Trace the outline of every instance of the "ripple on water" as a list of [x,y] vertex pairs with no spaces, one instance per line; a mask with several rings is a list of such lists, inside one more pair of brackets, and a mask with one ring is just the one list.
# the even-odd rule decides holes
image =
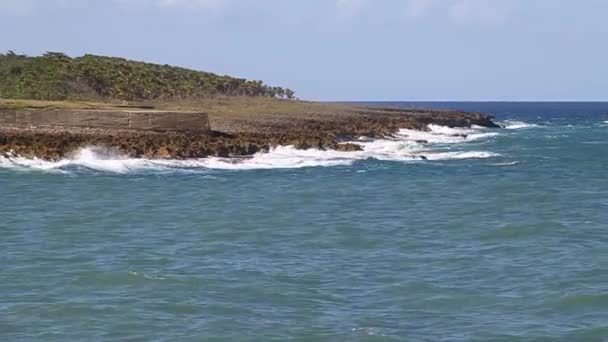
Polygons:
[[549,236],[560,232],[561,231],[567,230],[567,227],[560,223],[559,222],[549,222],[528,223],[524,224],[518,223],[509,223],[503,224],[495,228],[489,228],[481,234],[481,239],[486,241],[521,240],[529,239],[534,237]]
[[[606,140],[607,130],[599,128],[595,123],[568,128],[559,125],[498,131],[477,129],[469,134],[499,133],[496,137],[475,135],[473,142],[442,127],[425,133],[438,143],[407,143],[412,136],[371,144],[366,152],[398,159],[419,150],[436,153],[489,152],[505,155],[499,158],[410,162],[361,159],[351,165],[284,170],[246,171],[205,170],[199,174],[179,173],[168,167],[167,174],[134,164],[125,173],[95,170],[73,165],[59,167],[71,176],[0,169],[0,262],[0,312],[1,340],[226,340],[434,341],[555,340],[603,341],[608,335],[608,271],[606,159],[602,146],[582,143]],[[313,162],[337,156],[310,151],[302,156],[287,149],[253,162],[297,164],[304,159]],[[500,167],[490,164],[521,160],[519,165]],[[569,139],[547,139],[548,135],[560,136],[567,131]]]
[[559,298],[554,299],[547,302],[547,306],[555,312],[585,312],[600,311],[604,312],[608,306],[608,293],[604,292],[599,292],[595,293],[573,293],[564,295]]

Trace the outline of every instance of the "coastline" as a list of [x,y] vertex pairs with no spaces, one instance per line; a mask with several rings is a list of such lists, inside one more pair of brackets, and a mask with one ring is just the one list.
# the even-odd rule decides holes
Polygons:
[[[429,124],[453,127],[469,127],[473,125],[487,127],[498,127],[487,114],[444,110],[380,108],[299,101],[288,101],[249,99],[217,99],[190,104],[155,104],[155,108],[173,111],[178,118],[180,111],[197,111],[209,113],[209,132],[118,129],[87,127],[69,127],[52,125],[26,126],[6,124],[0,127],[0,154],[16,155],[47,160],[56,160],[68,156],[85,147],[101,147],[128,157],[158,159],[182,159],[212,157],[232,157],[247,156],[279,146],[293,146],[298,149],[314,148],[323,150],[356,151],[362,148],[355,143],[346,143],[360,137],[373,138],[390,137],[400,129],[425,130]],[[77,109],[67,107],[65,103],[50,103],[62,111],[72,111]],[[28,108],[33,111],[43,110],[39,108]]]

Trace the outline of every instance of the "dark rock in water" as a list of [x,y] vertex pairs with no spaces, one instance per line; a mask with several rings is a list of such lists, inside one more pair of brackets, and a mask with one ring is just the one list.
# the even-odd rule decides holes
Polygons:
[[422,155],[418,157],[423,160],[428,160],[428,158],[426,156]]
[[416,140],[415,142],[419,144],[427,144],[430,143],[426,140]]
[[[420,123],[429,124],[434,124],[451,127],[470,127],[474,125],[489,128],[499,128],[501,127],[492,121],[493,117],[490,115],[482,113],[458,111],[426,110],[419,110],[421,113],[417,114],[419,125]],[[421,129],[424,127],[420,127],[417,129]]]
[[465,139],[469,137],[468,136],[467,134],[455,134],[451,136],[456,137],[460,137]]
[[359,145],[351,143],[344,143],[342,144],[338,144],[335,149],[339,151],[347,152],[356,151],[361,151],[362,149],[363,148]]
[[362,142],[372,142],[374,139],[367,137],[359,137],[357,140],[357,141]]

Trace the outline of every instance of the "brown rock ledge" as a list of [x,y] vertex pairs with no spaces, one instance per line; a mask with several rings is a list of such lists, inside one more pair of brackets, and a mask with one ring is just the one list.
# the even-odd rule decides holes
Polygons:
[[355,144],[342,144],[362,136],[376,138],[390,136],[401,128],[425,130],[430,123],[455,127],[467,127],[474,125],[489,127],[497,127],[490,116],[482,113],[471,113],[455,111],[359,107],[310,103],[303,103],[289,112],[290,107],[267,107],[231,112],[225,109],[209,112],[211,132],[189,132],[94,128],[78,127],[38,126],[21,127],[9,124],[0,125],[0,153],[13,153],[21,156],[55,160],[69,155],[80,148],[90,146],[105,147],[130,157],[165,158],[197,158],[211,156],[227,157],[248,155],[280,145],[292,145],[301,149],[314,148],[352,151],[360,148]]

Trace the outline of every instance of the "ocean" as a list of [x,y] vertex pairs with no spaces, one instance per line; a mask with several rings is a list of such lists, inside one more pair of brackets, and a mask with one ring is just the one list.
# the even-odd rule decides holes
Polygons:
[[448,108],[489,112],[504,129],[430,127],[428,132],[402,130],[392,139],[362,140],[363,152],[298,151],[286,146],[239,161],[216,158],[183,161],[130,159],[104,153],[94,146],[80,150],[73,158],[52,162],[9,156],[0,158],[0,341],[138,340],[142,341],[608,341],[608,103],[409,103],[373,103],[392,106]]

